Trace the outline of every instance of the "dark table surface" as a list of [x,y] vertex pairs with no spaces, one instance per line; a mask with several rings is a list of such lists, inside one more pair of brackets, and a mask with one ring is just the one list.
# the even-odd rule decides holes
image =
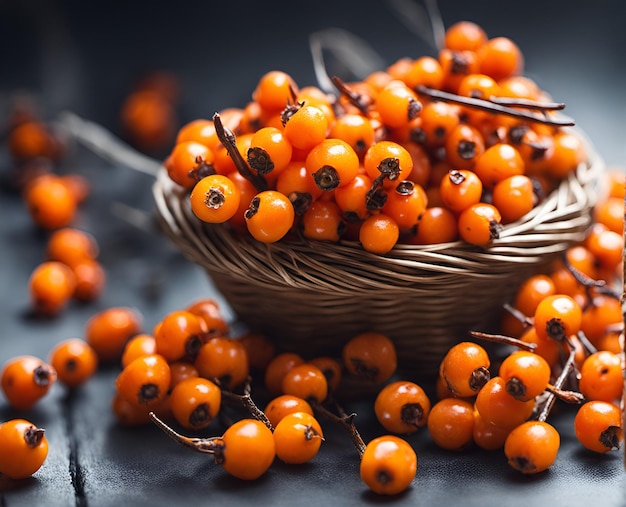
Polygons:
[[[401,57],[432,53],[432,48],[413,34],[384,2],[333,2],[321,0],[302,9],[288,2],[177,2],[173,3],[44,1],[29,0],[0,3],[0,105],[5,112],[17,89],[34,94],[50,120],[66,109],[117,132],[119,106],[137,77],[149,70],[168,70],[179,76],[181,87],[180,122],[207,115],[228,106],[244,106],[259,75],[275,67],[291,73],[299,84],[315,83],[308,46],[308,34],[334,26],[344,28],[368,41],[388,64]],[[69,397],[59,383],[31,412],[19,413],[0,400],[0,420],[22,415],[46,429],[51,451],[45,464],[32,479],[16,485],[0,480],[0,506],[220,505],[361,505],[382,503],[359,480],[357,455],[346,433],[326,422],[326,441],[314,462],[300,468],[277,464],[259,481],[244,483],[229,477],[205,456],[193,453],[169,441],[156,427],[124,428],[117,425],[110,408],[118,367],[102,368],[87,384]],[[188,262],[152,225],[151,177],[103,159],[78,145],[68,156],[64,169],[86,175],[94,190],[77,217],[76,226],[92,232],[101,246],[100,258],[107,272],[107,286],[101,297],[91,304],[72,304],[54,320],[30,317],[27,281],[32,269],[42,260],[46,236],[34,226],[18,194],[1,193],[0,210],[0,364],[19,353],[46,357],[52,346],[64,338],[82,337],[88,317],[110,306],[133,306],[141,312],[148,331],[168,312],[207,295],[221,302],[228,318],[235,318],[202,270]],[[521,2],[481,1],[444,1],[440,6],[445,24],[466,18],[480,23],[490,35],[507,35],[517,41],[526,56],[526,73],[568,106],[566,111],[587,134],[608,165],[626,166],[624,117],[626,110],[623,19],[626,11],[619,0],[586,3],[528,0]],[[391,502],[398,505],[587,505],[625,506],[626,488],[621,453],[596,456],[578,446],[571,428],[572,411],[562,407],[550,417],[563,436],[558,460],[548,472],[525,478],[508,468],[501,453],[473,450],[463,453],[440,451],[423,431],[409,438],[419,454],[419,469],[412,487]],[[358,413],[357,420],[366,439],[381,431],[373,417],[371,400],[348,400],[345,407]],[[2,172],[11,163],[2,147]]]

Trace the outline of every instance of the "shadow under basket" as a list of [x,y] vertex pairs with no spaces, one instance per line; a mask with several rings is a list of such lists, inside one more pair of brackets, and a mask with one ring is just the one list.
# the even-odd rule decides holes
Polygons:
[[249,329],[265,333],[281,351],[295,351],[307,359],[321,354],[339,357],[344,342],[360,332],[375,331],[387,334],[396,344],[400,370],[412,376],[434,375],[441,359],[451,345],[469,338],[468,331],[494,331],[501,318],[503,303],[511,301],[521,283],[530,275],[544,269],[564,250],[583,239],[591,223],[591,211],[598,197],[598,187],[605,164],[590,148],[588,158],[539,205],[519,221],[505,226],[498,239],[483,249],[461,242],[425,246],[399,245],[383,256],[366,252],[355,242],[330,243],[300,239],[267,244],[256,241],[248,234],[236,233],[227,226],[202,223],[191,211],[187,193],[169,179],[163,168],[153,187],[158,217],[164,231],[186,257],[203,268],[239,318]]

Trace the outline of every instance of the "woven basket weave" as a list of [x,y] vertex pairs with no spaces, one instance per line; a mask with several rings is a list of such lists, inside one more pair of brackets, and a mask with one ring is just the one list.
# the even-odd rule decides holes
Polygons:
[[416,374],[432,374],[450,345],[468,337],[468,330],[489,331],[499,321],[504,303],[510,300],[525,277],[544,268],[569,246],[582,240],[591,222],[590,212],[598,197],[599,176],[604,169],[603,162],[592,149],[588,149],[589,158],[538,206],[520,221],[505,226],[499,237],[486,248],[477,248],[461,241],[429,246],[399,245],[385,256],[368,253],[353,241],[337,244],[301,239],[264,244],[244,234],[237,235],[226,226],[204,224],[191,212],[188,196],[161,171],[153,187],[157,213],[164,231],[185,255],[204,269],[240,319],[250,328],[267,334],[281,350],[295,351],[306,357],[338,354],[346,340],[362,331],[377,331],[387,334],[396,343],[400,368]]

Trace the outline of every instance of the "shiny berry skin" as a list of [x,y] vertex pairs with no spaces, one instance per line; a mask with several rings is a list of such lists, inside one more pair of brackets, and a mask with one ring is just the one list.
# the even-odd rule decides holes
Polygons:
[[265,473],[274,461],[276,454],[273,434],[263,423],[252,419],[243,419],[231,425],[222,435],[223,449],[221,464],[225,471],[235,477],[245,480],[255,480]]
[[48,453],[48,442],[43,430],[25,419],[12,419],[0,424],[0,474],[11,479],[24,479],[29,477],[39,470],[46,460]]
[[519,350],[512,353],[506,357],[500,366],[499,375],[504,379],[507,392],[513,397],[522,401],[528,401],[533,399],[540,394],[547,388],[551,373],[551,368],[549,363],[540,355],[527,351]]
[[441,361],[439,371],[452,393],[461,398],[474,396],[490,378],[489,368],[491,363],[489,356],[486,350],[478,344],[465,341],[452,346]]
[[221,392],[218,386],[210,380],[200,377],[191,377],[181,381],[175,385],[170,394],[170,403],[173,416],[180,425],[185,428],[195,430],[206,428],[218,414],[221,406]]
[[444,39],[444,47],[457,51],[467,50],[476,51],[487,42],[487,36],[483,28],[474,22],[464,20],[455,23],[451,25],[446,29]]
[[133,336],[126,344],[121,359],[122,368],[126,366],[135,359],[145,355],[157,353],[155,338],[151,335],[143,333]]
[[371,146],[365,154],[363,162],[364,167],[368,175],[374,180],[379,177],[383,177],[383,188],[394,188],[398,182],[402,181],[408,178],[413,168],[413,161],[409,152],[401,145],[392,141],[379,141]]
[[129,339],[140,333],[143,320],[142,316],[135,308],[121,306],[108,308],[97,313],[88,319],[85,327],[84,336],[86,341],[96,352],[100,361],[104,363],[119,360],[123,354],[124,348]]
[[437,446],[447,450],[458,451],[466,449],[473,442],[474,418],[474,409],[471,403],[463,399],[457,398],[444,398],[433,405],[430,412],[427,425],[430,436]]
[[517,221],[533,209],[537,201],[532,180],[526,175],[521,174],[508,177],[495,184],[492,194],[492,203],[499,211],[502,217],[503,223],[509,223]]
[[257,240],[266,243],[273,243],[283,238],[290,230],[294,224],[295,214],[293,205],[289,199],[283,194],[274,190],[267,190],[259,193],[254,197],[244,215],[247,228],[251,235]]
[[608,402],[615,402],[621,398],[623,388],[622,373],[622,365],[620,355],[604,350],[600,350],[586,357],[580,369],[580,373],[579,388],[582,394],[589,400],[600,400]]
[[309,150],[323,141],[326,137],[329,125],[327,117],[319,107],[305,104],[301,107],[289,118],[284,127],[284,133],[286,138],[294,148],[301,150]]
[[247,161],[251,168],[259,174],[276,176],[285,169],[291,160],[293,148],[285,136],[282,130],[275,127],[263,127],[256,131],[251,138],[247,154]]
[[278,425],[278,424],[286,415],[297,412],[302,413],[314,414],[312,407],[306,400],[296,396],[288,394],[281,394],[270,400],[263,411],[274,428]]
[[587,402],[580,406],[574,419],[574,426],[576,437],[585,448],[598,453],[605,453],[619,448],[623,439],[622,418],[621,412],[618,406],[612,403],[598,400],[593,400]]
[[481,72],[490,76],[496,80],[502,80],[519,74],[523,71],[524,61],[522,53],[517,44],[507,37],[495,37],[490,39],[480,46],[477,51],[480,69]]
[[11,406],[18,410],[30,410],[41,398],[47,394],[57,378],[56,370],[49,364],[35,356],[27,355],[21,355],[8,360],[4,365],[0,374],[0,384],[5,397]]
[[307,171],[321,190],[328,192],[345,185],[351,182],[358,173],[360,162],[357,154],[351,146],[346,142],[340,139],[328,138],[311,148],[305,160],[305,166]]
[[555,340],[560,341],[575,334],[579,331],[582,320],[582,310],[579,304],[570,296],[563,294],[556,294],[548,296],[538,303],[534,316],[534,326],[538,335],[542,337],[549,337]]
[[247,379],[249,375],[249,365],[246,350],[240,340],[218,336],[210,339],[200,347],[196,358],[194,364],[201,376],[212,380],[225,389],[233,389],[244,383]]
[[282,385],[283,379],[287,373],[289,371],[294,367],[305,362],[303,358],[299,354],[291,352],[282,352],[273,357],[266,367],[264,375],[264,382],[265,386],[270,393],[274,395],[283,394],[282,389]]
[[283,378],[282,383],[282,392],[310,401],[317,403],[323,402],[326,398],[328,394],[328,383],[322,370],[313,364],[307,362],[302,364],[296,365],[287,372]]
[[232,218],[239,209],[240,199],[240,193],[238,188],[232,180],[226,176],[219,174],[213,174],[200,179],[194,186],[189,197],[192,211],[201,220],[208,223],[222,223],[227,221]]
[[516,148],[510,144],[504,143],[496,143],[485,150],[477,159],[474,165],[473,170],[481,180],[485,189],[493,190],[497,183],[512,176],[524,174],[524,161]]
[[289,464],[300,464],[308,462],[316,456],[323,440],[323,432],[321,426],[314,416],[306,412],[296,412],[285,415],[275,427],[273,432],[276,454],[277,457],[282,461]]
[[360,476],[364,483],[374,492],[381,495],[395,495],[404,491],[408,488],[415,477],[418,464],[417,456],[414,450],[406,440],[392,435],[385,435],[373,439],[368,443],[361,458],[360,467]]
[[154,335],[156,346],[156,352],[161,355],[169,362],[180,360],[185,358],[193,361],[197,355],[200,347],[207,340],[207,327],[205,322],[201,317],[186,310],[179,310],[168,313],[161,322]]
[[396,372],[397,366],[397,356],[395,346],[389,337],[384,334],[375,332],[364,332],[353,337],[345,344],[342,350],[342,357],[344,365],[350,373],[360,378],[376,383],[381,383],[387,380]]
[[471,206],[480,202],[483,190],[483,184],[476,174],[469,170],[459,169],[452,169],[442,179],[439,185],[439,194],[442,201],[446,208],[454,212],[459,213]]
[[66,386],[71,388],[76,387],[84,383],[95,374],[98,364],[98,358],[96,353],[88,343],[81,339],[73,338],[58,343],[51,351],[49,360],[50,364],[56,371],[58,380]]
[[506,387],[506,382],[501,376],[493,376],[481,389],[478,393],[475,400],[475,407],[483,418],[489,423],[504,429],[511,429],[525,421],[532,413],[534,406],[534,400],[526,401],[522,401],[515,398],[508,393]]
[[391,217],[383,213],[379,213],[370,216],[363,221],[359,230],[359,241],[364,250],[381,255],[388,253],[398,242],[400,234],[400,228],[395,220]]
[[504,446],[504,452],[510,466],[524,474],[536,474],[549,468],[556,459],[560,445],[560,436],[557,430],[548,423],[540,421],[526,421],[515,428],[509,433]]
[[431,407],[430,401],[423,388],[414,382],[406,381],[396,381],[385,386],[376,396],[374,408],[377,419],[386,430],[398,434],[411,434],[426,425]]
[[292,94],[297,93],[298,88],[292,77],[283,71],[273,70],[264,74],[259,80],[252,95],[253,100],[259,104],[264,111],[273,112],[279,112],[285,108],[288,103],[292,98]]
[[502,227],[502,219],[499,210],[494,206],[488,203],[481,202],[471,205],[460,213],[458,219],[458,226],[459,236],[468,243],[480,246],[484,246],[498,238]]
[[187,141],[175,145],[165,165],[169,176],[174,182],[187,189],[192,188],[198,180],[200,175],[210,174],[211,169],[207,168],[212,165],[215,159],[215,155],[206,145],[191,141]]
[[163,356],[154,354],[138,357],[121,371],[117,378],[115,383],[118,393],[132,404],[139,406],[144,406],[148,407],[156,405],[164,399],[168,393],[171,381],[171,374],[169,365]]

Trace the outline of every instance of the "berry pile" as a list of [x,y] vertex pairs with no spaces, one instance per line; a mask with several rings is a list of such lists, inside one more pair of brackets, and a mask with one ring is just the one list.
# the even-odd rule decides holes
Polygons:
[[504,37],[489,38],[480,27],[467,21],[450,26],[438,57],[404,58],[358,82],[346,83],[335,77],[336,93],[326,93],[314,86],[299,87],[289,74],[274,69],[260,78],[246,107],[227,109],[209,119],[196,119],[181,127],[171,152],[164,163],[170,178],[189,192],[191,209],[202,222],[226,224],[249,232],[256,240],[271,243],[296,234],[308,239],[336,242],[342,239],[356,241],[366,250],[384,255],[397,244],[430,244],[462,240],[482,247],[498,236],[502,226],[522,219],[562,180],[587,159],[581,136],[565,128],[573,123],[557,114],[565,105],[550,101],[545,91],[523,73],[523,55],[513,41]]

